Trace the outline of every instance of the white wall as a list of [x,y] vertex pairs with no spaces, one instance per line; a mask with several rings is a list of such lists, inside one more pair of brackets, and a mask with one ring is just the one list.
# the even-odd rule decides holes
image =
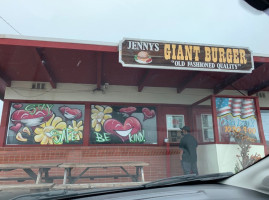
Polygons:
[[197,148],[197,165],[199,174],[201,175],[213,173],[218,173],[219,171],[219,167],[218,163],[217,156],[216,144],[211,144],[209,145],[199,145]]
[[[9,99],[42,100],[65,101],[89,101],[112,102],[121,102],[144,103],[158,103],[181,104],[189,104],[191,98],[193,103],[194,102],[199,100],[205,96],[210,94],[211,90],[204,90],[196,89],[186,90],[181,94],[177,94],[176,88],[167,88],[147,87],[146,86],[142,92],[137,92],[137,87],[133,86],[116,86],[110,85],[104,94],[100,91],[93,92],[97,85],[77,84],[66,84],[58,83],[56,89],[51,89],[50,87],[45,91],[40,91],[31,89],[31,82],[12,82],[12,87],[6,89],[5,98]],[[48,83],[46,86],[50,86]]]
[[[235,155],[240,155],[239,146],[236,144],[210,144],[208,145],[199,145],[197,149],[197,153],[198,159],[197,163],[198,169],[200,175],[213,173],[230,172],[235,172],[235,166],[238,159]],[[261,155],[261,157],[264,157],[264,146],[260,145],[251,145],[250,152],[249,150],[249,155],[255,155],[256,153]]]
[[[37,90],[31,89],[32,82],[16,81],[12,81],[12,87],[6,87],[5,99],[37,100],[67,101],[76,101],[111,102],[119,102],[142,103],[153,103],[160,104],[158,103],[173,104],[184,104],[188,105],[200,100],[205,97],[212,94],[214,92],[210,89],[193,89],[188,88],[178,95],[175,88],[145,87],[142,92],[138,92],[136,86],[120,86],[110,85],[104,94],[100,91],[93,92],[97,85],[83,84],[57,83],[57,89],[52,89],[49,83],[46,83],[46,90]],[[241,95],[236,91],[230,91],[226,90],[220,94]],[[269,100],[262,99],[261,106],[269,105]],[[210,105],[210,101],[207,101],[200,105]]]
[[260,107],[269,107],[269,93],[267,90],[266,92],[264,91],[262,92],[265,94],[265,98],[259,98],[259,101]]
[[[219,169],[219,172],[235,172],[235,166],[238,159],[236,156],[236,155],[240,155],[240,153],[239,146],[236,144],[217,144],[216,148],[217,152],[217,157]],[[251,147],[249,151],[249,155],[255,155],[256,153],[261,155],[261,157],[264,157],[264,146],[262,145],[251,145]]]

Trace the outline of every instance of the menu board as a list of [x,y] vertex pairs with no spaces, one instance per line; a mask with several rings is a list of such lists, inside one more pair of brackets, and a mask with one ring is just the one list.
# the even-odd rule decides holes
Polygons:
[[83,134],[85,106],[84,105],[64,104],[66,105],[61,104],[31,103],[12,103],[10,108],[10,112],[9,121],[6,140],[6,144],[11,145],[21,145],[30,144],[51,145],[76,144],[83,144]]
[[181,130],[179,129],[182,128],[184,125],[184,116],[182,115],[168,115],[166,116],[167,124],[167,128],[168,130],[173,129]]
[[260,142],[258,125],[257,120],[255,108],[254,99],[238,98],[221,98],[217,97],[216,100],[216,108],[217,114],[218,128],[221,142],[228,142],[233,141],[232,135],[236,132],[244,134],[256,142]]
[[91,105],[91,125],[90,140],[90,144],[157,144],[157,133],[156,112],[156,108],[151,106],[119,106],[97,105]]
[[182,138],[181,129],[184,125],[184,115],[166,115],[167,133],[168,142],[171,143],[179,143],[181,138]]

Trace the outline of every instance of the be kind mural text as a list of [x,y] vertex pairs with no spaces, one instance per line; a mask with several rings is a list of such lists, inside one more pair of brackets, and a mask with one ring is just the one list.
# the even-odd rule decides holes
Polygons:
[[128,143],[132,143],[153,144],[157,143],[157,134],[156,113],[156,109],[153,107],[148,107],[118,106],[92,105],[91,110],[91,126],[90,143],[95,144],[105,143],[107,144]]
[[73,105],[51,104],[32,104],[16,103],[12,103],[10,110],[10,116],[6,140],[6,144],[39,144],[46,145],[77,144],[82,144],[83,136],[83,125],[85,105]]

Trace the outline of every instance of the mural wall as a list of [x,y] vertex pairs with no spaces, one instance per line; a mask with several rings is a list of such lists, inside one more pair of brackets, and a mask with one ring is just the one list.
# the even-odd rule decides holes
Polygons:
[[235,141],[234,135],[240,133],[244,135],[252,140],[252,142],[260,142],[259,132],[257,120],[256,115],[255,104],[253,99],[229,98],[216,98],[216,105],[218,125],[219,133],[221,141],[226,142]]
[[156,112],[156,108],[147,106],[144,107],[122,106],[93,105],[91,107],[91,123],[90,144],[119,144],[123,143],[150,144],[157,144],[157,133]]
[[61,104],[43,104],[11,103],[10,114],[8,128],[6,140],[6,144],[20,145],[25,144],[57,145],[68,144],[83,144],[83,129],[85,109],[85,105],[79,105],[69,104],[65,105]]

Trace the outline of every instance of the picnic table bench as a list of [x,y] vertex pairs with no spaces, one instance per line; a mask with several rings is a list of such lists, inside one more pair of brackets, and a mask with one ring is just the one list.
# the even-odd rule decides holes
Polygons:
[[[10,171],[14,170],[21,169],[29,176],[27,177],[19,178],[15,178],[18,179],[16,180],[22,182],[26,180],[34,180],[36,183],[37,184],[41,183],[43,173],[45,174],[44,178],[47,183],[51,182],[51,178],[49,175],[49,170],[52,168],[56,168],[62,163],[42,163],[40,164],[0,164],[0,171]],[[0,177],[0,181],[7,180],[14,180],[14,178],[10,177]],[[38,169],[38,173],[37,174],[32,170],[34,169]]]
[[0,185],[0,191],[5,190],[11,190],[13,191],[17,189],[28,189],[34,191],[46,191],[52,188],[56,184],[50,183],[43,183],[41,184],[26,184],[20,185],[22,184],[12,185]]
[[[9,171],[21,169],[26,173],[27,177],[0,177],[0,181],[14,181],[23,182],[27,180],[34,180],[36,184],[41,184],[43,179],[47,183],[53,183],[53,179],[63,179],[63,184],[74,184],[77,180],[81,179],[85,179],[106,178],[112,178],[127,177],[131,178],[134,183],[139,181],[144,182],[144,172],[143,167],[150,164],[143,162],[107,162],[105,163],[51,163],[29,164],[0,164],[0,171]],[[83,176],[86,172],[93,168],[101,168],[105,169],[110,168],[119,168],[125,173],[121,174],[100,174],[88,176]],[[57,176],[50,176],[49,172],[51,168],[59,168],[64,169],[64,174]],[[71,173],[73,168],[85,168],[79,175],[75,175]],[[127,171],[126,167],[135,167],[135,172],[136,173],[132,174]],[[38,172],[36,174],[33,170],[38,168]]]
[[[148,166],[150,164],[143,162],[108,162],[104,163],[63,163],[57,167],[64,168],[64,171],[63,184],[66,184],[68,179],[68,182],[72,184],[74,183],[81,178],[88,178],[92,179],[97,178],[107,178],[112,177],[116,178],[121,177],[129,177],[135,182],[139,181],[139,177],[141,180],[141,182],[144,182],[144,172],[143,168],[144,166]],[[101,168],[105,169],[110,168],[116,168],[114,167],[122,169],[121,170],[125,173],[123,175],[119,174],[115,175],[103,175],[89,176],[83,177],[83,176],[89,169],[94,168]],[[75,168],[86,168],[77,176],[72,176],[71,170]],[[136,173],[134,174],[130,174],[126,169],[126,167],[135,167],[136,169]]]

